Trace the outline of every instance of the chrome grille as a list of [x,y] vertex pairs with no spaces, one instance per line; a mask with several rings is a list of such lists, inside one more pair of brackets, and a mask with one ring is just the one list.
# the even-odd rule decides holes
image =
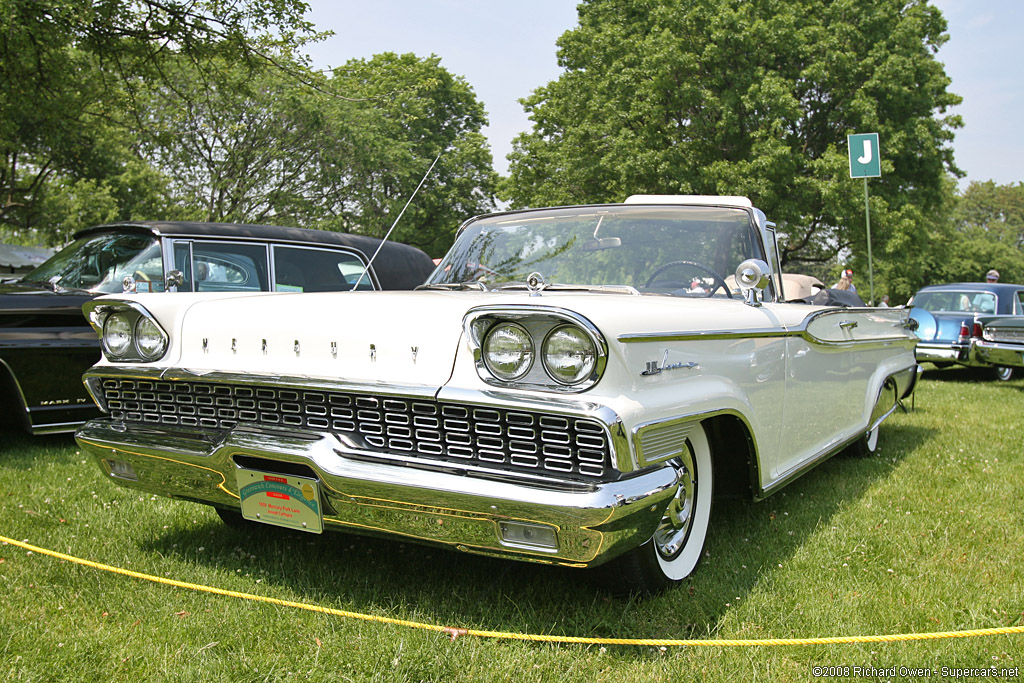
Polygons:
[[477,466],[508,471],[549,472],[564,478],[600,479],[612,476],[610,448],[605,430],[599,422],[590,419],[468,405],[354,393],[344,393],[199,382],[107,379],[102,381],[103,395],[112,418],[119,421],[228,430],[239,424],[273,425],[339,433],[361,448],[373,452],[395,452],[422,459],[471,463]]

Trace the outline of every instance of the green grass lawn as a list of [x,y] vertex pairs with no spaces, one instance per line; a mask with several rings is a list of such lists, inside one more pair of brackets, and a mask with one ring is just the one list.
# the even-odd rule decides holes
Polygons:
[[[308,535],[260,527],[241,534],[223,525],[211,508],[147,496],[114,487],[78,450],[70,436],[32,438],[10,430],[0,433],[0,534],[63,553],[160,577],[344,610],[453,627],[588,637],[702,639],[795,638],[963,630],[1024,625],[1024,453],[1024,379],[999,384],[953,368],[924,374],[912,412],[894,414],[883,427],[881,454],[872,458],[837,456],[766,501],[717,501],[706,556],[696,574],[681,588],[648,598],[614,598],[594,586],[585,572],[469,556],[440,549],[338,534]],[[7,545],[0,547],[0,658],[4,680],[262,681],[697,680],[814,680],[814,666],[930,667],[942,681],[942,667],[1024,667],[1024,634],[912,642],[732,648],[566,645],[467,637],[350,619],[171,587],[83,567]],[[849,678],[890,680],[900,675],[857,676]]]

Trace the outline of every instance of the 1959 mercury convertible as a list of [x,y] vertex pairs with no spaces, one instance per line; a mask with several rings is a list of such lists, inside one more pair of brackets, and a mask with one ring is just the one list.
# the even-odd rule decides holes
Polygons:
[[842,448],[876,449],[879,425],[913,389],[916,380],[915,343],[905,310],[827,307],[782,301],[774,225],[744,197],[632,196],[625,203],[506,212],[470,219],[425,286],[414,292],[282,293],[160,296],[140,293],[104,297],[84,305],[85,313],[101,337],[104,358],[85,375],[85,383],[107,416],[88,422],[76,435],[110,480],[127,487],[212,505],[229,524],[265,523],[316,532],[334,529],[438,544],[468,552],[578,567],[609,564],[627,590],[652,591],[681,581],[698,565],[708,530],[713,493],[766,497]]

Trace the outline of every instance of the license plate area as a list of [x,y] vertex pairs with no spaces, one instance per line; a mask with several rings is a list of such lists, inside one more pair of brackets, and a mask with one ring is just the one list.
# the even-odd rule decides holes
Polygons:
[[272,525],[314,533],[323,533],[323,518],[318,479],[270,472],[246,468],[236,468],[236,474],[242,514],[245,519]]

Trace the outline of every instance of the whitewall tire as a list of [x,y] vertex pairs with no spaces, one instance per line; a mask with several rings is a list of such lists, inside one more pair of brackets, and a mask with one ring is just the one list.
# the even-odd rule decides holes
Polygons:
[[661,521],[650,540],[614,561],[614,580],[621,583],[616,587],[619,591],[653,593],[678,584],[695,570],[703,553],[708,531],[712,505],[713,483],[713,471],[710,447],[704,429],[699,427],[690,434],[684,454],[676,462],[679,474],[679,487],[676,495],[666,509]]

